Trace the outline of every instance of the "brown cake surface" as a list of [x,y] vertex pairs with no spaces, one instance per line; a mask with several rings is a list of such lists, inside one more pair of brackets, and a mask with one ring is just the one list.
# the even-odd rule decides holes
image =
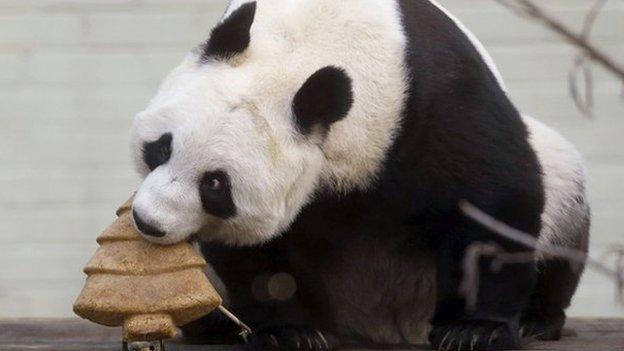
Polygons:
[[170,246],[159,246],[143,240],[132,224],[130,199],[117,212],[118,218],[96,239],[100,246],[84,270],[88,277],[81,293],[74,305],[74,312],[78,315],[99,324],[110,326],[123,326],[124,341],[137,341],[167,339],[175,336],[177,330],[176,326],[181,326],[208,314],[223,302],[202,271],[207,262],[186,242]]

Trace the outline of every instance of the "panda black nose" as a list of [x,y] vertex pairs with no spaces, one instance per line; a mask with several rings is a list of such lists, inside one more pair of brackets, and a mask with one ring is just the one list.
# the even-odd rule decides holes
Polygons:
[[146,235],[156,237],[163,237],[167,234],[165,232],[147,223],[139,216],[135,210],[132,211],[133,215],[134,221],[136,225],[140,232]]

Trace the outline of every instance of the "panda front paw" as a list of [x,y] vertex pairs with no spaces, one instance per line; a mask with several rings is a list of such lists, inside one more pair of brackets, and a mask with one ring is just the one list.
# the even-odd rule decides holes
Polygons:
[[258,329],[250,336],[246,346],[247,351],[330,351],[334,349],[335,345],[333,345],[330,337],[317,330],[304,327],[292,326],[289,325],[285,326],[271,326]]
[[485,320],[466,320],[443,326],[434,327],[429,336],[432,347],[436,350],[447,351],[445,350],[470,351],[488,351],[511,350],[520,348],[520,338],[517,328],[512,327],[509,323]]

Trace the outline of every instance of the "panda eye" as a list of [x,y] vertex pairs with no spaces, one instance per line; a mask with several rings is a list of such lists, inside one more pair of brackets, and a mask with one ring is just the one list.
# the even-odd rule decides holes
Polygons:
[[202,179],[200,184],[200,188],[203,192],[208,193],[212,193],[213,196],[217,196],[219,193],[227,191],[229,186],[229,181],[228,177],[226,173],[222,171],[218,171],[214,172],[209,172],[205,173]]
[[200,196],[203,208],[208,213],[221,218],[228,218],[235,215],[235,207],[232,198],[231,193],[229,176],[223,171],[216,171],[212,172],[206,172],[202,177],[199,184],[199,188]]
[[217,191],[221,190],[222,185],[221,181],[217,178],[211,178],[207,180],[206,185],[207,188],[212,191]]
[[159,139],[153,142],[146,142],[143,147],[143,157],[144,161],[150,170],[151,171],[164,164],[169,161],[172,153],[172,138],[173,138],[171,133],[167,133],[162,135]]

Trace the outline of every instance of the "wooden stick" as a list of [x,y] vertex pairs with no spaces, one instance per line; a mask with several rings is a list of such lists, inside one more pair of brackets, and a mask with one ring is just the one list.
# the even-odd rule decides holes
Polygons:
[[238,318],[235,315],[222,305],[221,304],[218,308],[225,316],[231,320],[242,329],[241,333],[239,334],[246,342],[248,337],[248,336],[252,334],[252,329]]

